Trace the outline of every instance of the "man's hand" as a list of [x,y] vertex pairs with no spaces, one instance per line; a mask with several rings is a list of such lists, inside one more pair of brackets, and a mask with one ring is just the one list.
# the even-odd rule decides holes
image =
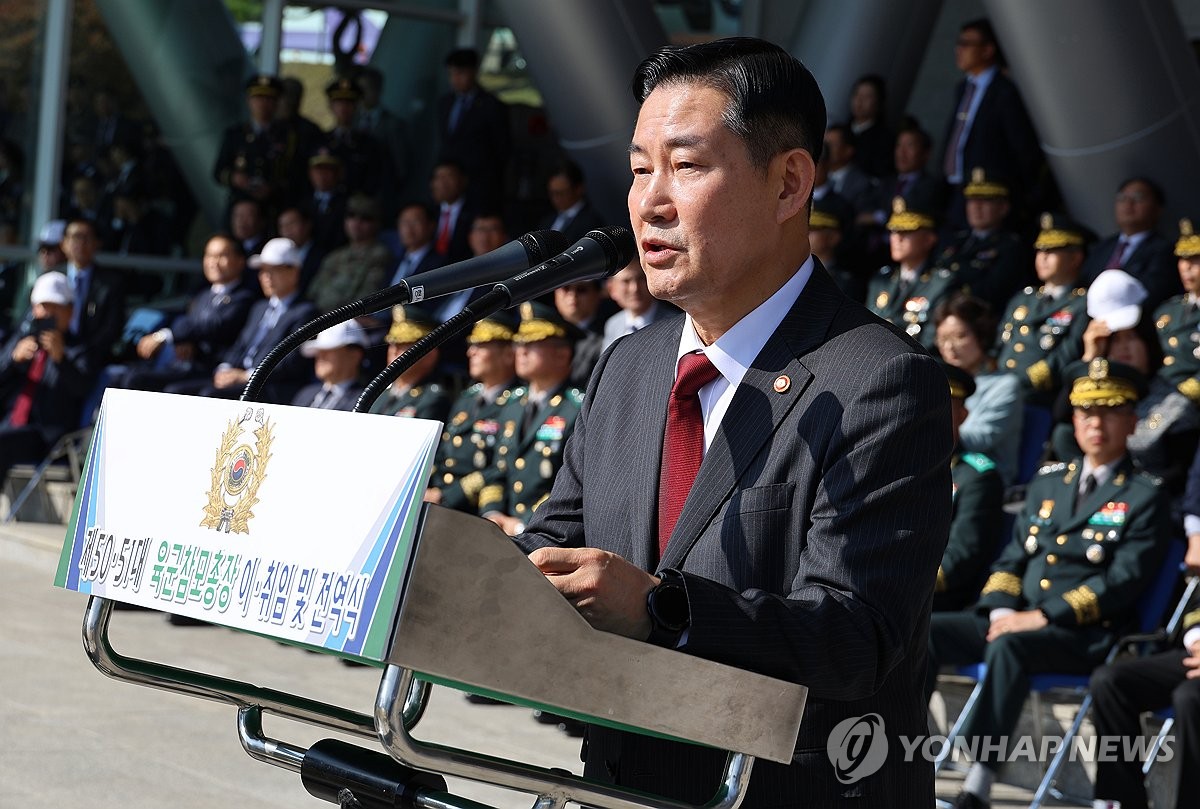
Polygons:
[[611,552],[590,548],[547,548],[534,550],[528,557],[594,628],[641,640],[648,638],[652,627],[646,608],[647,594],[660,580]]
[[424,501],[433,504],[440,504],[442,497],[441,489],[433,488],[427,488],[427,489],[424,495]]
[[1187,548],[1184,559],[1184,563],[1189,573],[1195,575],[1200,574],[1200,533],[1189,535],[1187,539]]
[[1189,655],[1182,660],[1186,670],[1186,675],[1188,679],[1195,679],[1200,678],[1200,641],[1195,641],[1188,649]]
[[176,360],[183,362],[189,362],[193,360],[195,355],[195,345],[192,343],[174,343],[174,356]]
[[1098,356],[1106,356],[1112,331],[1104,320],[1097,318],[1089,322],[1083,336],[1084,348],[1082,359],[1087,362]]
[[46,351],[50,359],[56,363],[61,363],[65,354],[65,344],[64,335],[60,332],[56,330],[48,330],[40,333],[38,340],[39,346]]
[[249,378],[249,372],[243,369],[237,368],[218,369],[214,374],[213,379],[214,388],[225,388],[233,386],[244,385]]
[[18,341],[13,350],[11,355],[12,361],[18,363],[26,363],[32,361],[39,347],[37,338],[33,336],[27,336]]
[[521,532],[523,524],[521,519],[497,512],[486,515],[486,519],[491,521],[502,529],[508,536],[515,536]]
[[1016,632],[1032,631],[1046,627],[1049,623],[1044,614],[1039,610],[1028,610],[1008,614],[998,618],[990,624],[989,630],[986,638],[988,642],[995,641],[1000,635]]
[[155,332],[145,335],[139,339],[136,349],[138,357],[144,360],[149,360],[159,351],[165,340]]

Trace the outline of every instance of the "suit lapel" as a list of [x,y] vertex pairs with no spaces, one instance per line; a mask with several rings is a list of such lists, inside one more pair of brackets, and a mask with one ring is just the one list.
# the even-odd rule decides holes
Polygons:
[[641,383],[636,393],[638,405],[644,416],[630,421],[630,446],[651,448],[652,463],[635,464],[629,469],[630,515],[629,525],[639,532],[631,537],[631,562],[646,570],[653,570],[658,556],[657,521],[657,497],[644,497],[645,492],[658,492],[661,461],[661,452],[664,439],[667,403],[674,381],[678,348],[685,320],[682,316],[674,327],[648,332],[657,338],[657,345],[648,346],[644,353],[647,365],[639,378]]
[[[813,376],[799,359],[824,341],[833,317],[845,299],[821,264],[814,258],[814,272],[796,302],[746,373],[734,396],[700,468],[663,556],[660,569],[679,565],[721,505],[729,496],[748,466],[796,404]],[[787,377],[787,387],[781,393],[776,386],[776,381]]]

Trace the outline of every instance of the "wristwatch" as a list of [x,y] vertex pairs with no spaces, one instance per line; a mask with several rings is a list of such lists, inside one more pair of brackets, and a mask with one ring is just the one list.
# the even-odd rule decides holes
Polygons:
[[667,572],[662,577],[662,581],[648,592],[646,607],[652,627],[648,642],[669,648],[676,648],[680,638],[690,624],[690,607],[685,586],[680,575]]

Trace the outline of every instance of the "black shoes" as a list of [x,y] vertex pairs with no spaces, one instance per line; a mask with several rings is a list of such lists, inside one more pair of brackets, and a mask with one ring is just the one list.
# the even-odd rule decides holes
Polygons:
[[956,796],[953,805],[955,809],[990,809],[991,805],[990,802],[971,792],[963,791]]

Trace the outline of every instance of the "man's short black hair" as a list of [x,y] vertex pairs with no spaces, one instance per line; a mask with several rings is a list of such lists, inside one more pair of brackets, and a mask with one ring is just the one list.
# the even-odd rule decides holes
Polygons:
[[806,149],[816,162],[821,153],[826,122],[826,106],[818,84],[806,67],[779,46],[756,38],[734,37],[694,45],[665,47],[643,61],[634,73],[633,94],[640,105],[660,84],[693,83],[715,88],[729,98],[723,117],[726,127],[745,143],[752,163],[762,170],[775,155],[794,148]]
[[582,168],[574,161],[567,159],[555,165],[549,175],[550,178],[561,176],[566,178],[572,188],[577,188],[581,186],[585,183],[585,177]]
[[978,18],[963,23],[960,27],[960,32],[973,31],[979,34],[984,44],[989,44],[994,46],[998,46],[994,30],[990,22],[987,18]]
[[449,67],[464,68],[477,70],[480,63],[480,57],[477,50],[469,48],[460,48],[451,51],[445,58],[445,66]]
[[834,132],[838,134],[841,138],[843,145],[857,149],[857,139],[852,129],[848,124],[842,123],[836,123],[828,126],[826,133]]
[[1131,184],[1138,183],[1147,187],[1159,207],[1165,207],[1166,203],[1166,197],[1165,192],[1160,185],[1148,177],[1142,176],[1127,177],[1118,187],[1118,193],[1122,192]]
[[247,258],[245,247],[238,239],[231,234],[225,231],[217,231],[210,235],[208,241],[219,239],[227,243],[232,249],[235,254],[243,259]]
[[933,147],[933,143],[932,138],[928,132],[923,129],[915,119],[908,117],[902,124],[897,133],[897,137],[902,134],[912,134],[917,140],[923,151],[930,152]]
[[417,209],[421,211],[429,223],[435,223],[438,219],[439,213],[437,208],[433,205],[424,201],[414,199],[406,202],[401,205],[397,212],[401,214],[408,209]]
[[76,216],[68,219],[64,228],[64,234],[73,224],[80,224],[86,226],[91,234],[92,238],[98,239],[100,235],[98,225],[94,220],[81,216]]

